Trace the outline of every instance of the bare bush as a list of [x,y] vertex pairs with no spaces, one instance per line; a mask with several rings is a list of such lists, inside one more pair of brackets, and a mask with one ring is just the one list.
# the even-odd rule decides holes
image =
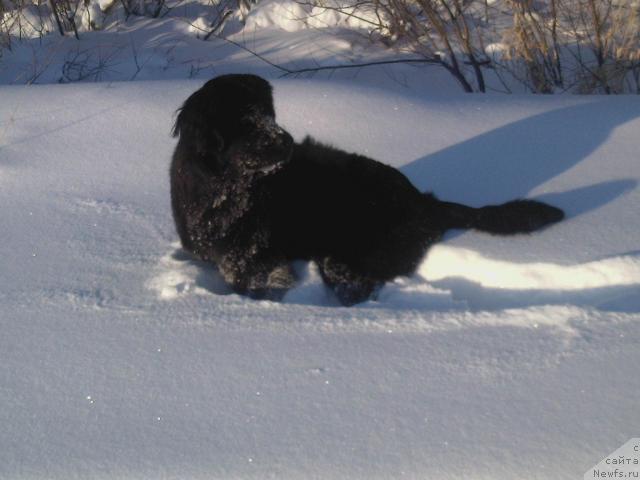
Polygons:
[[0,0],[0,47],[11,48],[12,38],[20,39],[27,38],[41,38],[51,32],[52,26],[48,8],[46,4],[40,1],[32,2],[21,0]]
[[[485,79],[482,67],[489,64],[489,58],[484,54],[482,9],[477,8],[479,3],[467,0],[357,0],[345,2],[334,0],[322,0],[311,2],[298,2],[313,8],[307,22],[311,27],[321,27],[327,10],[347,19],[341,23],[348,28],[350,23],[357,23],[361,28],[363,24],[371,40],[378,40],[403,52],[416,54],[427,63],[438,64],[450,72],[465,91],[469,92],[486,90]],[[357,22],[349,22],[352,18]],[[333,23],[338,23],[334,17]]]
[[481,27],[482,21],[479,15],[478,3],[460,0],[375,0],[377,7],[383,9],[393,21],[391,29],[398,38],[407,40],[414,51],[424,57],[437,59],[442,66],[453,75],[466,92],[477,91],[484,92],[486,88],[482,66],[489,63],[484,53],[484,41]]
[[508,49],[503,66],[515,73],[518,68],[524,65],[526,72],[526,84],[532,91],[546,93],[559,89],[566,90],[570,89],[580,93],[620,93],[632,91],[638,92],[638,69],[640,65],[640,27],[638,6],[629,1],[605,0],[552,0],[536,3],[530,1],[508,0],[507,4],[513,19],[513,26],[505,34]]
[[[524,79],[526,84],[532,91],[540,93],[552,93],[556,87],[562,88],[564,83],[564,74],[561,53],[560,27],[558,11],[559,0],[549,0],[546,5],[536,4],[529,1],[513,0],[507,0],[507,5],[512,16],[513,26],[503,34],[504,45],[508,48],[504,58],[510,62],[511,73]],[[501,66],[506,67],[506,63]]]
[[[519,83],[531,92],[548,93],[567,91],[579,93],[640,93],[640,0],[294,0],[303,6],[301,18],[294,18],[308,28],[339,27],[359,32],[373,42],[380,42],[399,54],[387,62],[363,62],[357,67],[406,61],[440,65],[449,72],[465,92],[482,92],[495,87],[498,80],[509,92]],[[99,0],[0,0],[0,54],[15,39],[41,37],[57,30],[61,35],[73,35],[78,39],[82,31],[101,28],[101,19],[115,6],[125,20],[131,15],[163,17],[182,4],[184,0]],[[222,37],[226,21],[238,12],[241,21],[258,0],[198,0],[208,11],[190,26],[200,38]],[[94,70],[80,71],[75,67],[82,55],[68,62],[66,79],[95,77]],[[280,68],[287,75],[315,69],[292,70]],[[329,69],[350,67],[343,64]]]
[[[640,92],[640,2],[628,0],[503,0],[495,3],[484,0],[346,0],[318,0],[311,4],[371,23],[370,32],[378,34],[377,38],[398,49],[416,54],[448,70],[465,91],[487,91],[487,71],[504,83],[510,77],[521,83],[531,92],[546,93],[570,90],[579,93],[607,93]],[[377,13],[373,16],[369,13],[372,9]]]
[[85,80],[100,81],[112,70],[115,65],[114,59],[121,50],[117,48],[105,49],[99,47],[87,49],[76,49],[68,53],[65,59],[62,69],[62,76],[59,83],[76,82]]
[[[633,6],[630,1],[620,2],[613,0],[574,0],[578,5],[577,9],[567,8],[562,12],[569,27],[569,33],[575,37],[575,56],[580,76],[578,86],[583,93],[590,93],[594,91],[605,93],[621,93],[625,91],[625,83],[633,71],[637,71],[640,64],[640,11],[638,6]],[[636,80],[636,89],[639,87]]]

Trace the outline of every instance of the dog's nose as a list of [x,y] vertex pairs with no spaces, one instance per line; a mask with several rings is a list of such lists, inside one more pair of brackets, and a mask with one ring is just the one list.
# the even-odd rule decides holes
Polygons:
[[270,135],[274,136],[279,135],[284,131],[275,121],[272,117],[263,117],[261,120],[261,126],[264,131]]
[[293,140],[289,133],[281,127],[276,123],[274,118],[270,117],[263,117],[260,126],[263,132],[276,143],[281,145],[285,145],[289,144],[293,142]]
[[279,128],[280,132],[279,137],[278,135],[278,140],[281,145],[288,146],[292,144],[293,144],[293,139],[291,135],[288,132],[281,128]]

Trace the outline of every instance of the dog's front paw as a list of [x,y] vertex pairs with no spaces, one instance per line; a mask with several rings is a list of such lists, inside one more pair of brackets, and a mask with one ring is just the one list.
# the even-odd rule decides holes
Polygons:
[[281,301],[289,290],[285,288],[274,288],[268,289],[264,289],[257,289],[249,290],[245,292],[248,297],[254,300],[265,300],[277,302]]
[[338,284],[333,286],[333,290],[340,303],[345,306],[352,306],[356,304],[364,302],[371,299],[375,299],[377,292],[380,286],[372,282],[367,282],[365,283],[360,283]]
[[226,269],[224,277],[227,282],[235,292],[257,300],[265,300],[280,301],[289,289],[294,285],[296,280],[292,268],[287,264],[282,264],[273,268],[269,268],[262,266],[259,268],[254,268],[251,273],[242,272],[237,269]]

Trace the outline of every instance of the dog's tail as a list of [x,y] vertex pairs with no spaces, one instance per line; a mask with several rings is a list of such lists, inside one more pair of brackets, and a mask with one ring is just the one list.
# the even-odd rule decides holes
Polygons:
[[507,235],[532,232],[543,228],[551,224],[561,221],[564,217],[564,212],[560,209],[544,203],[532,200],[515,200],[499,205],[491,205],[479,208],[475,208],[455,203],[436,200],[438,211],[446,212],[443,217],[445,229],[475,229],[497,235]]

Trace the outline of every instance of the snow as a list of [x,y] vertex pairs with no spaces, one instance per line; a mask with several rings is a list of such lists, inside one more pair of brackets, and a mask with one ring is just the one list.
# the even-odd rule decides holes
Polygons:
[[637,161],[639,98],[427,95],[397,86],[373,88],[367,81],[274,80],[278,121],[298,139],[308,133],[348,150],[361,152],[399,167],[420,187],[433,190],[444,199],[480,205],[525,196],[549,201],[569,212],[567,220],[535,235],[503,238],[472,232],[453,232],[430,252],[416,275],[389,283],[375,301],[343,309],[323,287],[314,265],[296,265],[304,281],[280,303],[253,301],[230,293],[212,267],[189,259],[179,249],[169,210],[168,165],[174,140],[169,136],[175,110],[200,80],[0,87],[0,442],[0,477],[15,479],[384,478],[575,479],[637,433],[640,345],[639,165]]
[[249,31],[275,26],[287,32],[294,32],[299,30],[305,26],[305,20],[309,13],[303,4],[293,1],[271,0],[267,0],[260,7],[249,12],[245,21],[245,28]]
[[328,28],[345,27],[353,31],[361,30],[367,33],[377,31],[384,34],[385,36],[389,36],[389,32],[382,25],[389,25],[389,19],[385,9],[380,9],[376,10],[372,5],[360,4],[355,3],[351,4],[347,4],[339,1],[328,1],[312,8],[307,20],[308,26],[312,28]]

